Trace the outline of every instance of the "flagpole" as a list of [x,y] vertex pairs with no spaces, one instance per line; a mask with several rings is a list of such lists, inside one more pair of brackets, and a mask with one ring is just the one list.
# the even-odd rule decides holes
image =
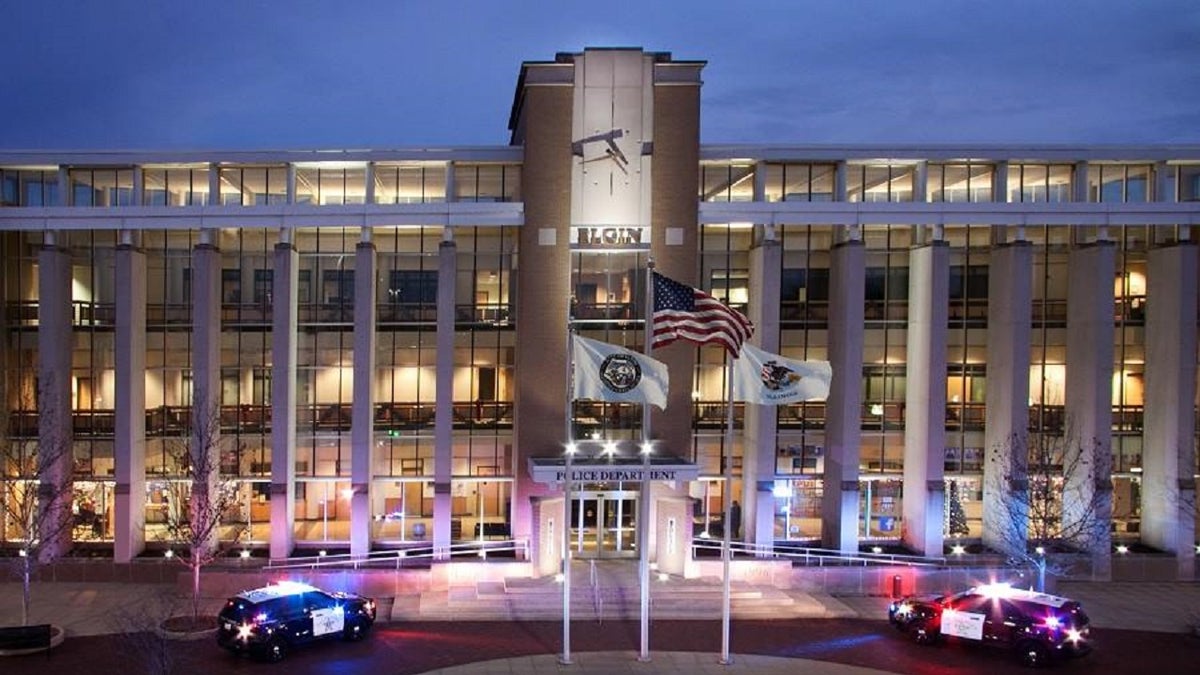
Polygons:
[[723,544],[722,548],[723,570],[722,611],[722,639],[721,656],[719,661],[720,665],[732,665],[733,661],[730,652],[731,572],[732,496],[733,485],[732,474],[733,403],[733,375],[734,357],[727,352],[726,385],[726,427],[724,435],[722,456],[723,466],[724,488]]
[[575,448],[572,430],[573,374],[574,356],[573,335],[571,323],[571,297],[568,293],[566,315],[567,334],[566,365],[566,399],[564,411],[564,419],[567,444],[565,451],[565,459],[563,485],[562,560],[563,617],[562,636],[562,653],[559,658],[560,665],[568,665],[572,664],[570,648],[571,560],[571,546],[570,527],[571,513],[572,461]]
[[[646,402],[642,404],[642,441],[640,450],[642,454],[642,478],[639,490],[638,537],[640,591],[640,649],[638,661],[648,663],[651,659],[649,652],[649,525],[650,511],[649,507],[650,487],[649,473],[651,445],[650,437],[651,417],[650,403]],[[652,350],[654,301],[653,274],[655,265],[652,258],[648,258],[647,262],[645,282],[646,286],[644,315],[644,354],[649,356]]]

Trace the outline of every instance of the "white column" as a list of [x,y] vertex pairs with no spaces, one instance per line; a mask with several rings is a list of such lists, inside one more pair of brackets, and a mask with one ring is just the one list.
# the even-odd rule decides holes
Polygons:
[[375,174],[375,170],[376,166],[375,162],[367,162],[365,167],[364,186],[364,203],[367,205],[375,204],[376,197]]
[[45,244],[38,253],[38,386],[37,397],[39,446],[50,461],[45,466],[39,464],[40,494],[51,497],[42,510],[41,554],[45,560],[65,554],[71,547],[72,527],[62,525],[71,515],[71,492],[65,488],[73,478],[73,430],[71,400],[72,376],[73,321],[71,259],[68,248],[59,245],[55,233],[47,232]]
[[[131,243],[123,242],[117,247],[115,265],[115,400],[114,455],[115,501],[113,514],[114,532],[114,563],[128,563],[144,550],[145,532],[145,356],[147,283],[145,254]],[[131,234],[125,231],[121,237]]]
[[859,484],[859,466],[860,454],[865,288],[865,244],[860,240],[850,240],[836,245],[831,252],[829,319],[829,357],[833,374],[826,410],[826,442],[822,512],[822,541],[824,546],[847,552],[858,552]]
[[452,506],[451,493],[453,438],[453,394],[456,273],[457,246],[449,229],[439,247],[437,299],[436,375],[437,379],[435,407],[434,504],[433,540],[435,552],[446,551],[451,542],[451,526]]
[[52,206],[70,206],[72,202],[72,197],[70,191],[70,181],[69,170],[64,166],[59,166],[57,173],[57,186],[58,192],[56,201]]
[[352,485],[350,546],[352,555],[366,555],[370,549],[371,503],[371,460],[374,443],[374,434],[376,338],[377,254],[375,245],[369,241],[370,229],[364,229],[363,241],[357,245],[355,262],[354,345],[353,376],[351,481]]
[[942,554],[944,531],[944,468],[948,310],[949,248],[945,241],[936,241],[910,250],[907,347],[903,514],[905,543],[923,555],[937,556]]
[[920,161],[914,166],[913,185],[913,197],[912,201],[919,203],[923,203],[927,202],[928,190],[928,162],[924,161]]
[[833,200],[841,202],[847,201],[848,193],[848,165],[846,161],[840,161],[836,163],[834,178],[834,191]]
[[[996,163],[994,167],[993,178],[993,202],[1002,203],[1008,202],[1008,173],[1009,167],[1008,162],[1001,161]],[[993,226],[993,230],[997,229]]]
[[[205,513],[216,490],[219,464],[219,442],[220,436],[219,415],[221,399],[220,377],[221,295],[221,253],[215,244],[216,232],[202,229],[200,242],[193,248],[192,263],[192,354],[193,404],[191,418],[190,452],[195,467],[210,467],[215,470],[204,476],[192,476],[205,480],[192,482],[189,502],[194,513]],[[212,532],[214,542],[218,533]]]
[[296,371],[297,349],[299,253],[287,237],[291,233],[281,232],[281,241],[274,250],[272,324],[272,356],[271,417],[272,421],[271,480],[271,515],[270,558],[275,559],[290,556],[294,545],[294,530],[296,418]]
[[1031,360],[1032,321],[1032,247],[1026,240],[992,246],[990,254],[987,329],[987,351],[984,483],[983,488],[983,544],[995,550],[1006,551],[1011,539],[1025,538],[1021,532],[1010,538],[1007,533],[1015,524],[1009,516],[1011,510],[1006,506],[1015,490],[1024,493],[1027,462],[1029,377]]
[[1094,547],[1093,559],[1093,576],[1102,579],[1111,577],[1111,553],[1109,549],[1111,512],[1111,452],[1114,307],[1115,247],[1112,242],[1100,241],[1073,247],[1068,257],[1068,288],[1065,408],[1066,415],[1064,467],[1071,466],[1078,454],[1084,459],[1066,477],[1063,516],[1065,529],[1085,518],[1097,528],[1087,539]]
[[1195,428],[1194,403],[1196,399],[1197,361],[1197,246],[1191,242],[1151,249],[1148,262],[1143,461],[1140,534],[1144,544],[1176,554],[1179,580],[1193,580],[1195,569]]
[[140,206],[145,204],[144,193],[144,168],[141,166],[134,166],[132,170],[132,195],[131,204],[135,206]]
[[1081,161],[1075,163],[1072,181],[1072,201],[1077,202],[1084,203],[1089,201],[1089,170],[1087,161]]
[[445,170],[445,202],[452,202],[457,201],[456,191],[457,193],[455,166],[455,162],[451,161],[446,163]]
[[1164,202],[1172,202],[1176,201],[1175,168],[1164,161],[1157,162],[1154,170],[1155,180],[1155,184],[1153,196],[1153,201]]
[[209,186],[208,201],[209,205],[217,206],[221,205],[220,174],[220,166],[216,163],[210,163],[208,166],[208,188]]
[[[774,517],[775,499],[772,491],[776,471],[778,406],[746,404],[742,473],[742,538],[747,542],[770,546],[774,541]],[[766,351],[776,353],[780,352],[779,325],[781,262],[782,254],[780,243],[773,238],[764,238],[750,252],[750,296],[756,300],[750,304],[750,318],[755,326],[753,342]]]
[[285,203],[294,205],[296,196],[296,186],[297,170],[294,163],[288,163],[286,167],[285,180]]

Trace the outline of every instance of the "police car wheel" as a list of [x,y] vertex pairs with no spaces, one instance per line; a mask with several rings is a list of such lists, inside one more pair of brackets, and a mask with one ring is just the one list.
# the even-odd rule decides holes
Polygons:
[[910,623],[909,628],[909,633],[915,643],[923,645],[934,645],[937,641],[937,637],[928,627],[927,623],[921,619]]
[[287,653],[287,643],[282,639],[276,638],[269,643],[265,652],[265,657],[267,661],[275,663],[283,660]]
[[1032,668],[1038,668],[1049,664],[1050,657],[1050,653],[1046,646],[1040,643],[1033,641],[1027,641],[1018,645],[1018,654],[1023,665]]
[[360,622],[355,622],[346,626],[343,633],[343,636],[346,641],[358,641],[364,638],[369,627],[365,624]]

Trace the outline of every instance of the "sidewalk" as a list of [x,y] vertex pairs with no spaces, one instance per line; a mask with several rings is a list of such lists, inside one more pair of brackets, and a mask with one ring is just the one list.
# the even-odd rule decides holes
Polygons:
[[556,673],[569,673],[583,675],[658,674],[673,675],[722,675],[732,673],[749,673],[771,675],[790,675],[800,672],[810,675],[886,675],[886,671],[830,662],[766,656],[733,654],[731,666],[719,664],[713,654],[690,652],[654,652],[649,663],[638,663],[636,652],[587,652],[572,654],[572,664],[568,666],[559,665],[557,655],[543,655],[486,661],[430,671],[422,675],[514,675]]
[[[827,660],[776,657],[734,653],[732,666],[719,665],[715,652],[654,651],[651,663],[639,663],[633,651],[579,651],[572,653],[572,666],[560,666],[556,653],[483,661],[427,671],[426,675],[467,675],[537,673],[575,673],[582,675],[661,673],[669,675],[735,673],[789,673],[798,671],[820,675],[880,675],[886,672]],[[65,628],[69,636],[97,636],[135,629],[145,630],[147,617],[190,612],[188,598],[181,596],[173,584],[43,582],[34,584],[31,623],[54,623]],[[1179,634],[1189,632],[1189,612],[1200,612],[1200,583],[1143,582],[1139,583],[1059,582],[1057,593],[1081,601],[1095,627]],[[836,596],[810,592],[809,598],[825,608],[825,616],[884,621],[891,598],[876,596]],[[21,618],[21,586],[17,583],[0,583],[0,625],[19,625]],[[205,598],[201,612],[217,613],[225,598]],[[391,631],[405,625],[393,623]],[[390,597],[381,602],[391,605]]]
[[[159,609],[171,608],[180,613],[190,611],[188,598],[181,596],[173,584],[39,582],[32,585],[31,623],[53,623],[63,626],[72,635],[96,635],[120,632],[131,616],[157,605]],[[1095,627],[1177,633],[1189,633],[1189,613],[1200,612],[1200,583],[1176,582],[1085,582],[1063,581],[1058,583],[1057,594],[1081,601]],[[885,620],[890,598],[878,596],[834,596],[818,593],[809,593],[813,601],[825,607],[825,616]],[[21,585],[14,582],[0,583],[0,625],[18,625],[21,621]],[[223,598],[204,598],[201,610],[214,615],[224,602]],[[391,605],[386,598],[381,603]]]

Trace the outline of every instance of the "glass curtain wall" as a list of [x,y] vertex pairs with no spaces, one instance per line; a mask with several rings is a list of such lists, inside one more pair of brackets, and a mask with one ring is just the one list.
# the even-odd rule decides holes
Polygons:
[[73,365],[70,380],[72,414],[74,491],[72,509],[74,519],[73,537],[77,541],[111,541],[113,534],[114,448],[113,443],[114,424],[115,374],[113,330],[115,321],[114,258],[115,232],[84,231],[69,233],[68,246],[72,253]]
[[372,536],[377,544],[387,545],[401,542],[430,540],[433,536],[435,395],[436,391],[436,309],[438,270],[438,247],[442,237],[441,227],[378,229],[374,240],[378,250],[377,309],[375,445],[373,449]]
[[298,291],[300,309],[297,341],[296,390],[297,413],[294,533],[298,544],[349,541],[350,510],[351,404],[353,393],[353,327],[355,247],[361,236],[357,228],[327,227],[297,230],[295,236],[301,273]]
[[[0,499],[4,499],[10,508],[0,509],[0,542],[26,541],[26,524],[20,517],[23,505],[31,503],[36,491],[36,454],[38,446],[38,422],[36,392],[38,348],[37,331],[37,252],[42,240],[41,233],[0,232],[0,252],[7,263],[2,270],[4,312],[0,314],[0,335],[3,339],[0,360],[0,435],[3,463],[0,467]],[[14,172],[6,172],[6,179]]]
[[[901,530],[905,408],[909,249],[913,244],[912,228],[908,226],[872,226],[863,228],[866,256],[862,431],[860,462],[860,537],[867,540],[899,539]],[[886,184],[880,182],[887,173],[876,167],[874,173],[876,179],[871,182],[865,166],[863,174],[876,192]]]
[[202,206],[208,204],[209,186],[207,165],[174,165],[162,167],[146,167],[143,171],[143,191],[140,204],[148,206]]
[[[949,322],[947,340],[947,365],[944,474],[945,480],[947,539],[978,538],[982,536],[982,480],[985,442],[984,437],[986,376],[988,273],[991,227],[986,225],[946,226],[946,237],[950,247],[949,294]],[[955,526],[949,514],[960,507],[965,518],[966,530]]]
[[161,546],[171,540],[169,524],[183,519],[190,490],[180,461],[188,449],[192,414],[192,358],[193,320],[191,308],[192,260],[195,233],[188,231],[162,230],[142,232],[142,248],[146,253],[147,285],[146,376],[146,473],[145,536],[148,544]]
[[[821,536],[821,501],[823,492],[825,401],[810,401],[778,407],[774,531],[776,540],[817,541]],[[828,358],[829,254],[833,243],[833,231],[830,226],[784,226],[779,233],[782,248],[780,344],[783,356],[804,360],[823,360]],[[791,185],[785,200],[805,191],[806,185]],[[784,167],[787,175],[796,173],[795,164]]]
[[461,539],[510,539],[514,468],[512,429],[514,389],[515,332],[508,318],[511,266],[516,239],[513,228],[456,228],[457,255],[456,274],[456,322],[453,388],[452,531],[457,520]]
[[[741,432],[734,432],[732,448],[725,448],[727,374],[725,350],[712,344],[697,348],[697,362],[693,388],[694,413],[693,460],[699,468],[700,479],[690,484],[691,496],[699,500],[694,527],[698,534],[716,537],[723,536],[723,519],[726,499],[735,498],[740,493],[743,450]],[[739,225],[706,225],[701,227],[699,288],[745,314],[749,304],[749,251],[752,241],[752,227]],[[743,429],[743,404],[734,404],[734,429]],[[733,485],[726,486],[723,478],[725,457],[732,463]]]
[[278,238],[277,230],[242,229],[223,233],[221,244],[222,257],[221,310],[222,320],[220,438],[220,476],[235,494],[234,504],[223,514],[219,536],[223,540],[263,546],[269,539],[270,526],[271,419],[272,315],[273,250]]

